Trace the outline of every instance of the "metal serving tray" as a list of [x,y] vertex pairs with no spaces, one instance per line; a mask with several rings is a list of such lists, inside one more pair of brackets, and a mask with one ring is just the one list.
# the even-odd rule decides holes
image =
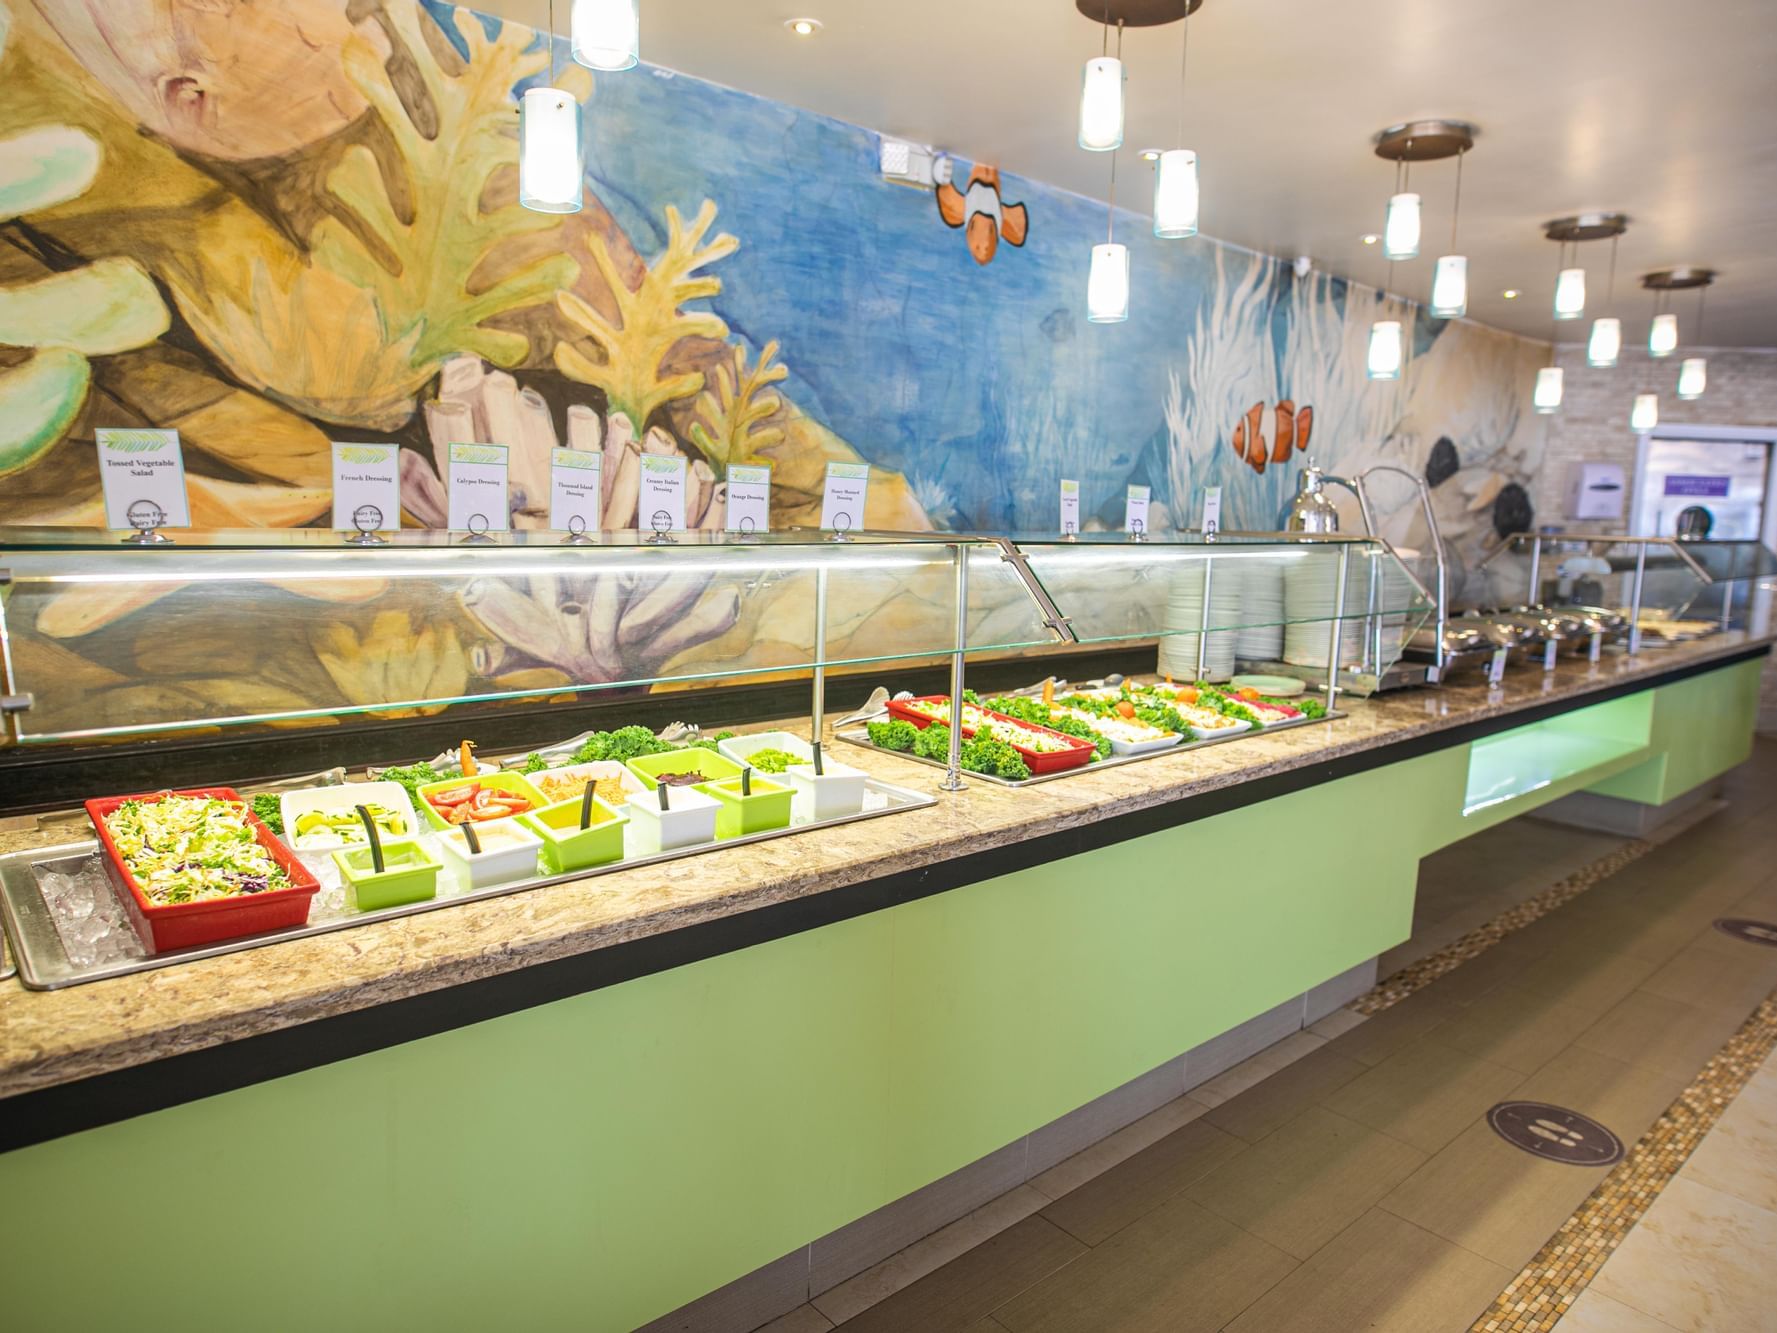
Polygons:
[[[1257,736],[1318,724],[1346,716],[1335,709],[1320,718],[1303,718],[1271,725],[1256,732],[1250,729],[1224,737],[1184,742],[1170,748],[1137,754],[1112,757],[1055,773],[1035,776],[1020,781],[964,770],[964,781],[982,781],[1013,788],[1023,788],[1125,765],[1150,761],[1189,751],[1234,743]],[[856,728],[834,732],[839,740],[879,753],[945,771],[946,764],[907,752],[889,750],[870,742],[866,729]]]
[[[859,813],[821,821],[793,822],[786,828],[624,860],[586,870],[516,881],[479,890],[461,889],[449,861],[440,872],[438,897],[424,902],[365,912],[353,912],[333,890],[338,881],[328,852],[298,853],[323,882],[306,925],[190,949],[149,955],[131,928],[104,871],[97,841],[84,841],[0,856],[0,917],[13,947],[21,982],[30,989],[56,989],[321,934],[552,885],[591,879],[607,874],[935,805],[938,798],[870,778],[866,780],[865,808]],[[52,874],[91,876],[105,897],[94,902],[116,904],[122,935],[106,935],[104,957],[83,963],[71,960],[60,927],[74,928],[74,909],[53,907],[43,892],[41,875]],[[100,910],[78,914],[82,920]]]

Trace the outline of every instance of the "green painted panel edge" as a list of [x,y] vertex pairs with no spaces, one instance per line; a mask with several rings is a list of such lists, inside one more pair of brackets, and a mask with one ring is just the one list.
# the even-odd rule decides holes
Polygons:
[[1643,764],[1588,789],[1600,794],[1658,807],[1737,766],[1749,758],[1758,710],[1759,684],[1765,659],[1756,659],[1735,664],[1707,674],[1655,688],[1654,723],[1651,738],[1656,757]]

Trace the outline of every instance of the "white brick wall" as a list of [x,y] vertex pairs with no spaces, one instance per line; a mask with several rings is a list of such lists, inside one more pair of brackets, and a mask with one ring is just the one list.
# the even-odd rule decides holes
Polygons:
[[[1627,422],[1635,394],[1652,391],[1660,395],[1660,424],[1777,427],[1777,349],[1682,349],[1668,359],[1650,360],[1642,346],[1627,347],[1617,367],[1606,371],[1587,367],[1582,344],[1562,345],[1556,362],[1565,370],[1562,408],[1550,417],[1543,466],[1533,497],[1541,524],[1562,524],[1562,499],[1572,461],[1616,461],[1633,475],[1637,440]],[[1686,402],[1675,397],[1679,363],[1686,354],[1708,357],[1708,387],[1702,399]],[[1760,731],[1777,735],[1777,660],[1763,675]],[[1626,321],[1626,335],[1634,323]]]

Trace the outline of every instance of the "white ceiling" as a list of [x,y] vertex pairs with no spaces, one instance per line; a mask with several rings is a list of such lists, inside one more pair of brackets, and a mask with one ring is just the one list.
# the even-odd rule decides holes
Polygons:
[[[1386,267],[1361,234],[1380,231],[1394,166],[1372,155],[1369,136],[1384,126],[1427,115],[1473,120],[1482,134],[1465,163],[1459,249],[1470,257],[1471,318],[1547,339],[1557,246],[1541,237],[1541,221],[1582,210],[1621,210],[1633,219],[1621,243],[1616,290],[1627,339],[1643,337],[1652,299],[1636,281],[1645,270],[1697,263],[1722,271],[1709,295],[1703,341],[1712,345],[1777,346],[1777,12],[1772,0],[1336,0],[1208,0],[1190,22],[1191,58],[1183,143],[1200,153],[1205,233],[1378,285]],[[1100,49],[1100,30],[1062,0],[641,0],[644,60],[1002,166],[1006,170],[1102,198],[1109,162],[1074,146],[1079,65]],[[1129,149],[1175,146],[1180,28],[1130,30],[1124,40],[1130,115],[1119,175],[1138,205],[1147,173]],[[1447,247],[1454,163],[1423,164],[1412,176],[1425,201],[1426,235],[1420,259],[1396,266],[1391,289],[1425,298],[1435,256]],[[548,0],[479,0],[473,7],[538,25]],[[1609,243],[1582,246],[1598,314]],[[793,38],[783,20],[800,14],[823,22],[812,39]],[[1696,296],[1677,298],[1684,339],[1692,339]],[[1561,325],[1562,340],[1583,338],[1584,322]]]

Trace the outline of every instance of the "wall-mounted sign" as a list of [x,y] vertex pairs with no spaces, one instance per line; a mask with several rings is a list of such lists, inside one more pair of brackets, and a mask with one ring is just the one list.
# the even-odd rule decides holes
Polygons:
[[450,530],[476,533],[509,530],[508,467],[509,452],[506,446],[472,443],[449,446],[448,507],[447,523]]
[[1722,475],[1695,475],[1673,474],[1664,478],[1664,494],[1668,496],[1699,498],[1729,498],[1732,477]]
[[95,433],[107,524],[109,529],[148,531],[160,528],[183,528],[191,526],[179,436],[176,430],[98,428]]

